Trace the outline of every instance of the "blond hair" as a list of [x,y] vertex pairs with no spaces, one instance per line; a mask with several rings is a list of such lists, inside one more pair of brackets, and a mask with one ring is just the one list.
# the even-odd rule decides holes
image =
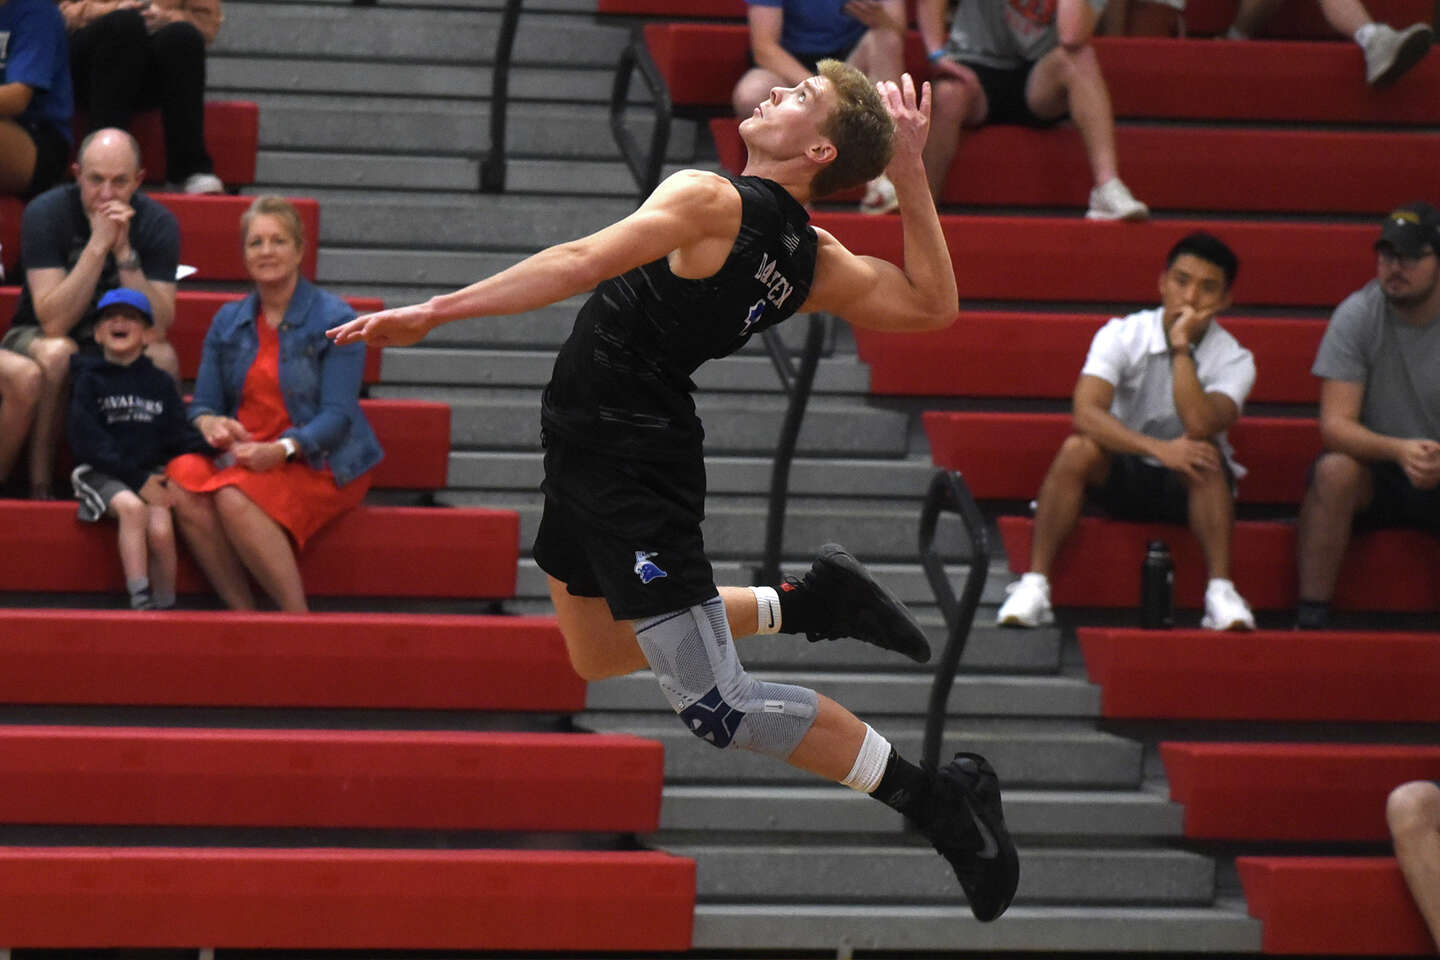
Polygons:
[[836,159],[814,176],[812,194],[819,197],[866,182],[881,174],[893,155],[895,125],[874,84],[860,70],[839,61],[826,59],[819,62],[818,71],[829,83],[835,94],[835,102],[826,121],[821,125],[821,133],[829,139],[836,149]]
[[305,244],[303,224],[296,208],[287,200],[277,195],[262,195],[257,197],[242,215],[240,221],[240,227],[242,246],[247,242],[249,229],[256,218],[262,215],[272,216],[278,219],[297,246],[302,249]]

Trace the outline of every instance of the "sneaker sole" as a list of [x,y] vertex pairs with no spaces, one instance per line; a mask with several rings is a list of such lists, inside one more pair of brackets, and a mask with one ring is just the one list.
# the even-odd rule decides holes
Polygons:
[[1367,83],[1373,87],[1382,88],[1392,84],[1422,60],[1429,50],[1433,42],[1433,31],[1420,30],[1408,35],[1397,48],[1394,56],[1389,63],[1382,67],[1373,78],[1367,77]]
[[[992,819],[970,799],[971,791],[967,790],[956,780],[950,779],[959,788],[967,809],[972,817],[993,839],[997,848],[995,858],[975,858],[983,862],[993,860],[995,869],[1002,876],[1009,876],[1013,882],[1002,901],[982,911],[967,897],[973,915],[981,922],[990,922],[1001,916],[1011,904],[1018,885],[1019,873],[1018,853],[1003,818],[1003,809],[997,819]],[[985,764],[989,771],[989,777],[993,779],[997,796],[1000,792],[998,778],[990,764],[977,754],[969,754]]]
[[887,588],[874,579],[858,560],[837,544],[827,544],[821,547],[820,558],[829,563],[849,581],[851,589],[865,589],[877,594],[906,620],[914,633],[914,644],[888,643],[864,640],[884,649],[899,653],[918,663],[927,663],[931,658],[931,650],[923,635],[923,630],[903,603]]
[[1053,625],[1054,621],[1053,615],[1046,617],[1042,617],[1032,621],[1016,616],[1010,616],[1002,619],[997,617],[995,623],[997,627],[1016,629],[1033,629],[1043,626]]
[[1087,209],[1086,219],[1103,222],[1142,222],[1149,219],[1149,211],[1147,207],[1122,215],[1118,215],[1095,212]]

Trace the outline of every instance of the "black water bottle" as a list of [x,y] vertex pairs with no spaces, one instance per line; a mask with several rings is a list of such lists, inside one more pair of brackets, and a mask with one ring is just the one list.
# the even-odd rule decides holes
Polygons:
[[1153,540],[1148,545],[1141,571],[1141,626],[1147,629],[1171,629],[1174,625],[1174,572],[1172,559],[1167,544],[1160,540]]

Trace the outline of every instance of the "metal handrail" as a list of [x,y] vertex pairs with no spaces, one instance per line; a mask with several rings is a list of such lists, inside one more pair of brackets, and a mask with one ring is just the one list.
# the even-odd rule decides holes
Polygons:
[[773,585],[780,582],[780,558],[783,546],[783,534],[788,494],[788,481],[800,431],[830,319],[828,314],[810,314],[805,342],[798,371],[775,327],[762,331],[762,339],[788,399],[786,410],[772,468],[763,559],[755,580],[757,585]]
[[490,125],[490,150],[481,160],[479,167],[479,191],[486,193],[503,193],[506,185],[506,132],[508,113],[509,79],[519,15],[523,0],[506,0],[499,31],[492,74]]
[[[984,519],[961,474],[954,471],[939,470],[933,477],[922,508],[919,533],[919,547],[921,563],[947,626],[947,640],[935,672],[926,719],[922,758],[933,769],[938,769],[947,706],[955,675],[965,648],[988,573],[990,558],[990,547]],[[969,568],[961,598],[957,601],[941,558],[934,544],[939,516],[943,512],[958,513],[970,541]]]
[[[621,54],[612,86],[610,105],[610,129],[621,155],[637,186],[637,203],[642,202],[658,186],[670,137],[672,105],[667,83],[650,54],[645,40],[643,27],[636,27]],[[623,123],[632,75],[637,67],[652,99],[654,125],[651,134],[648,154],[643,152],[636,137]]]

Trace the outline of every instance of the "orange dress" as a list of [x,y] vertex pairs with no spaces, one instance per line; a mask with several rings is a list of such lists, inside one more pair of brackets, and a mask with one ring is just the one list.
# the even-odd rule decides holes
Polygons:
[[[330,469],[314,470],[299,457],[268,471],[254,471],[236,464],[220,468],[212,458],[199,454],[186,454],[172,460],[166,469],[170,479],[193,493],[213,492],[225,486],[235,486],[292,535],[298,551],[325,524],[362,501],[372,482],[368,472],[343,487],[337,487]],[[256,442],[273,442],[292,426],[285,407],[279,381],[279,340],[277,332],[262,318],[257,318],[259,349],[245,380],[236,417]]]

